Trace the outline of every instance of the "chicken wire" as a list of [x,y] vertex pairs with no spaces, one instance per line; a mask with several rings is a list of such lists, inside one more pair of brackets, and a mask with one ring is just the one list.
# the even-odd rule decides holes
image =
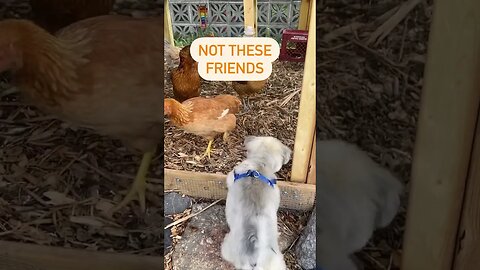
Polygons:
[[[186,38],[197,35],[200,27],[200,18],[198,8],[202,5],[207,6],[208,10],[207,17],[207,24],[216,36],[229,37],[242,36],[244,32],[244,17],[243,0],[224,1],[212,0],[170,0],[170,10],[172,21],[172,28],[175,38]],[[289,28],[297,29],[298,23],[301,0],[257,0],[257,9],[258,36],[271,37],[279,41],[281,40],[282,30]]]

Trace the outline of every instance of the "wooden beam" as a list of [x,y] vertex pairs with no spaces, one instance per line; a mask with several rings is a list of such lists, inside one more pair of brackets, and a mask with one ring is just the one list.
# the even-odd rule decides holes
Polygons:
[[302,0],[300,5],[299,16],[298,30],[308,30],[309,20],[310,14],[310,10],[311,2],[314,2],[310,0]]
[[[168,169],[164,169],[165,185],[164,190],[175,190],[181,193],[190,196],[211,199],[225,199],[227,194],[226,175],[183,171]],[[315,185],[299,184],[279,180],[278,185],[281,191],[281,207],[283,208],[308,211],[313,208],[315,200]]]
[[309,167],[307,175],[307,184],[310,184],[315,185],[316,183],[316,133],[315,131],[314,135],[311,152],[310,158]]
[[[316,84],[315,80],[316,68],[316,44],[316,21],[313,17],[310,22],[305,63],[301,95],[299,108],[297,130],[296,131],[291,179],[295,182],[305,183],[306,181],[311,151],[315,128],[316,100]],[[314,11],[316,7],[315,1],[311,1],[311,7]]]
[[473,140],[480,97],[480,89],[478,85],[480,53],[480,0],[463,0],[459,1],[437,0],[434,6],[434,17],[429,38],[428,59],[426,67],[421,109],[419,117],[411,184],[410,197],[404,245],[402,269],[409,270],[450,270],[453,264],[455,244]]
[[244,0],[244,23],[245,27],[249,26],[253,26],[255,30],[255,36],[259,35],[258,34],[257,23],[257,0]]
[[164,3],[164,39],[166,39],[171,45],[175,46],[174,38],[173,33],[173,29],[170,11],[169,0],[165,0]]
[[130,270],[155,270],[163,268],[163,257],[148,257],[135,255],[88,251],[76,249],[72,249],[44,246],[13,242],[0,241],[0,269],[13,270],[67,270]]
[[454,270],[465,270],[480,269],[480,196],[480,117],[480,113],[477,120],[477,128],[474,143],[472,158],[470,162],[470,166],[469,175],[467,183],[460,227],[457,237],[456,259],[455,259]]

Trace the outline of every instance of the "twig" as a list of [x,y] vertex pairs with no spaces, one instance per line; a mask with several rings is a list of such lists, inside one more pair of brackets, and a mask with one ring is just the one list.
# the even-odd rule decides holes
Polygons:
[[294,91],[288,95],[287,96],[281,103],[280,106],[283,107],[296,95],[301,91],[301,89],[297,89],[299,90]]
[[62,146],[58,146],[56,147],[52,150],[48,152],[44,155],[43,156],[39,162],[38,162],[37,166],[40,166],[50,157],[60,149],[61,149]]
[[365,253],[366,257],[373,263],[378,267],[383,270],[387,270],[384,265],[377,260],[369,254],[367,253]]
[[339,37],[344,35],[345,34],[353,32],[358,29],[364,25],[363,23],[355,22],[352,23],[344,26],[343,26],[332,31],[325,35],[324,36],[321,41],[328,42]]
[[167,229],[183,222],[198,215],[216,204],[222,200],[223,199],[219,199],[217,200],[203,209],[195,213],[189,215],[185,217],[179,219],[167,225],[164,229]]
[[356,40],[352,40],[353,43],[362,48],[368,52],[378,57],[385,63],[389,65],[394,69],[405,77],[408,78],[407,74],[398,68],[403,66],[397,63],[396,63],[389,59],[385,56],[363,44],[360,41]]
[[43,205],[49,207],[47,206],[51,206],[48,203],[39,196],[33,192],[28,189],[25,188],[24,190],[38,202]]
[[105,178],[111,181],[114,181],[114,179],[109,175],[104,172],[98,168],[97,168],[94,166],[83,160],[76,157],[74,157],[75,160],[83,164],[96,172]]
[[392,8],[386,12],[382,15],[376,18],[375,21],[377,23],[382,24],[392,17],[398,10],[401,7],[399,6],[398,5],[393,8]]
[[293,242],[291,244],[286,250],[286,251],[290,251],[300,238],[300,234],[299,236],[297,236]]
[[16,228],[11,230],[0,232],[0,237],[6,236],[16,232],[17,230],[18,232],[18,228],[16,226]]
[[341,44],[338,45],[333,47],[327,48],[317,48],[317,52],[327,52],[334,51],[338,49],[340,49],[347,46],[351,44],[350,40],[349,42],[348,42]]
[[404,26],[404,30],[402,36],[401,45],[399,53],[398,62],[401,62],[403,57],[404,52],[405,42],[406,37],[408,28],[407,26],[409,21],[408,18],[405,21]]
[[389,263],[387,269],[387,270],[391,270],[393,266],[393,255],[391,254],[389,259]]
[[61,176],[64,173],[75,163],[76,159],[73,159],[69,161],[70,162],[66,164],[58,174],[59,175]]
[[409,0],[408,2],[404,2],[400,7],[397,12],[378,28],[374,31],[366,42],[367,46],[373,43],[376,47],[385,37],[389,35],[392,30],[408,15],[422,0]]
[[[135,178],[135,176],[126,174],[118,173],[114,173],[113,175],[126,179],[130,180],[134,180]],[[149,182],[157,184],[164,184],[164,180],[157,178],[148,177],[147,180],[146,178],[147,182]]]

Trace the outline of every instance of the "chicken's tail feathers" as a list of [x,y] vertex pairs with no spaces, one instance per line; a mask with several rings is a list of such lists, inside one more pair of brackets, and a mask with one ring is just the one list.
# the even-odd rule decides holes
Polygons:
[[386,227],[390,224],[396,215],[399,209],[401,204],[400,197],[402,193],[404,188],[402,183],[391,173],[385,169],[381,168],[378,168],[373,177],[376,182],[376,185],[378,188],[379,201],[377,203],[378,210],[376,218],[376,224],[378,228]]

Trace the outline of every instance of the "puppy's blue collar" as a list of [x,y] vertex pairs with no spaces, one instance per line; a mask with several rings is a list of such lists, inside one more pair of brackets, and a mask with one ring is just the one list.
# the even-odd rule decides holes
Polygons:
[[236,182],[238,180],[245,178],[250,177],[258,179],[272,187],[274,187],[276,183],[276,179],[270,179],[263,175],[259,172],[255,170],[248,170],[248,171],[244,173],[238,174],[235,171],[234,174],[234,182]]

